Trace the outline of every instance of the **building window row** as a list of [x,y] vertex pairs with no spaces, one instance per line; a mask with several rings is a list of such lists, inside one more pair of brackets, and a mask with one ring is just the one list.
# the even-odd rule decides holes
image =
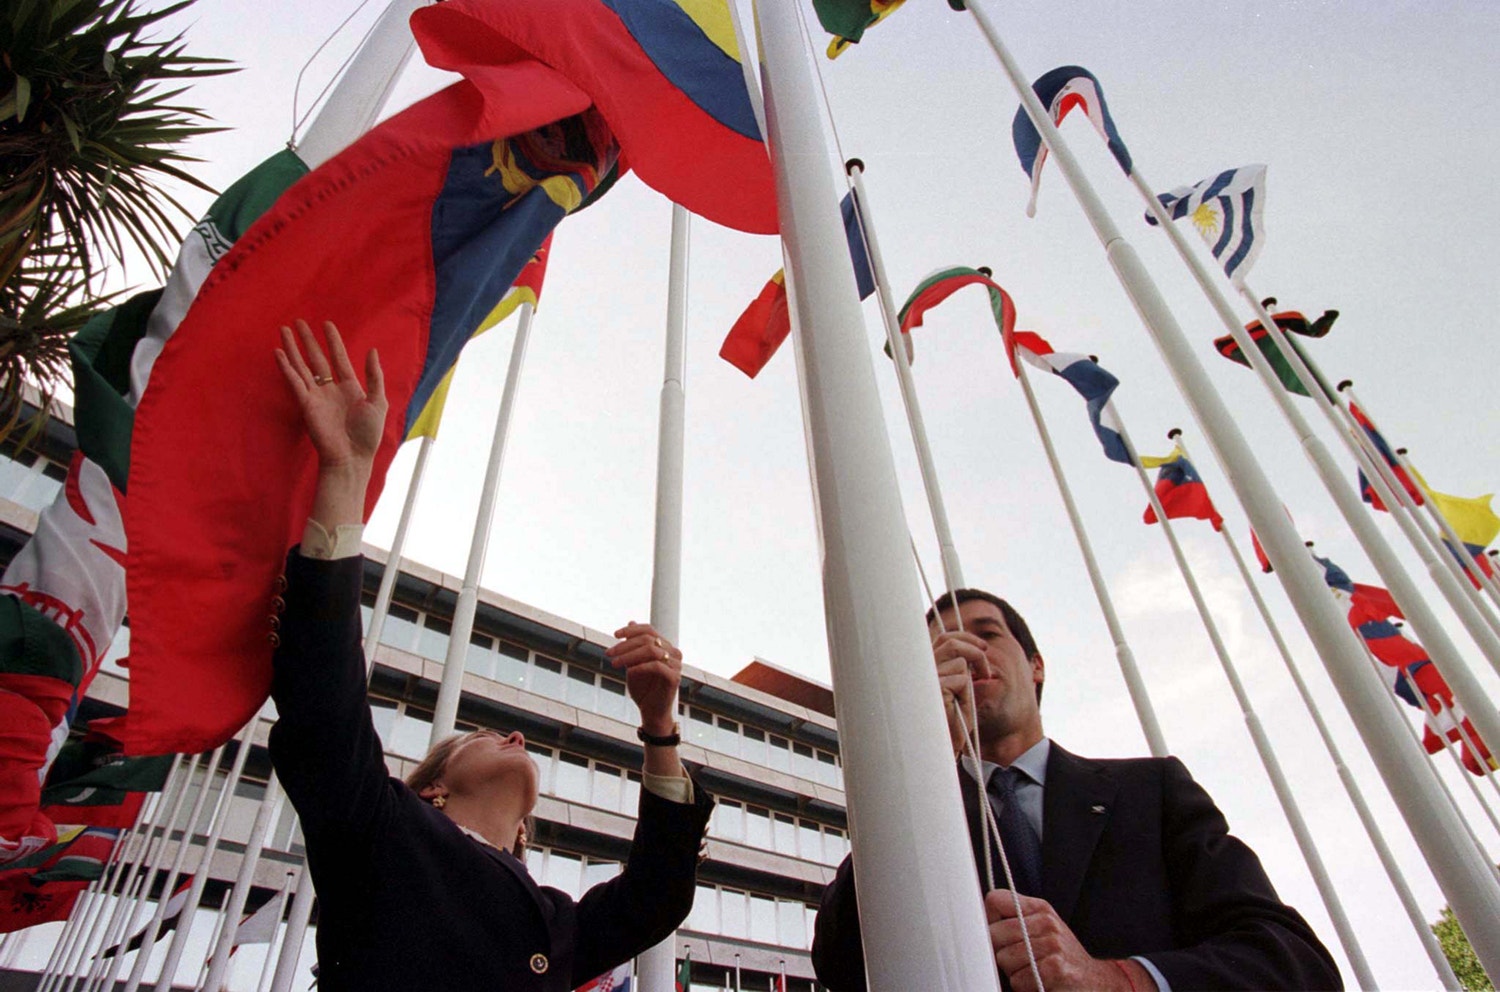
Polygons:
[[66,477],[67,467],[56,463],[34,451],[27,450],[0,457],[0,495],[33,511],[39,513],[52,503],[62,488]]
[[842,829],[788,814],[728,799],[719,799],[711,821],[710,836],[827,865],[838,865],[849,852],[848,837]]
[[700,707],[688,707],[684,727],[684,739],[700,746],[742,758],[754,764],[841,789],[843,784],[841,768],[836,754],[767,732],[761,728],[722,716],[717,716]]
[[[479,631],[472,633],[464,667],[467,672],[628,723],[636,721],[635,711],[627,695],[624,681],[583,666],[564,662]],[[834,788],[843,788],[838,755],[696,707],[687,707],[683,738],[691,743]],[[439,662],[445,661],[452,627],[445,619],[393,602],[381,633],[380,643]],[[362,607],[366,630],[372,613],[370,605]]]
[[596,885],[608,881],[621,873],[622,865],[615,861],[599,859],[543,847],[529,846],[526,851],[524,859],[527,869],[538,884],[560,889],[576,900],[586,891]]
[[795,948],[810,948],[816,908],[801,901],[756,894],[728,887],[701,884],[697,885],[693,907],[685,924],[685,928],[696,932]]

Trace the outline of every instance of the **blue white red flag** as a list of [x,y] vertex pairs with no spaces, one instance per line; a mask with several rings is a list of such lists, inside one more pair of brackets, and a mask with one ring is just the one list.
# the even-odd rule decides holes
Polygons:
[[1086,355],[1054,352],[1048,342],[1033,332],[1016,332],[1013,336],[1016,352],[1028,363],[1062,377],[1085,399],[1090,421],[1107,458],[1123,464],[1133,464],[1123,437],[1123,427],[1110,399],[1119,384],[1118,379]]
[[575,992],[632,992],[633,986],[630,961],[627,961],[608,972],[593,979],[578,988]]
[[[1190,187],[1182,186],[1157,196],[1173,221],[1188,217],[1236,287],[1240,287],[1259,254],[1264,235],[1263,216],[1266,166],[1251,165],[1225,171]],[[1156,219],[1147,213],[1147,222],[1156,225]]]
[[[1042,105],[1046,108],[1054,124],[1060,125],[1064,118],[1076,108],[1081,108],[1107,145],[1124,172],[1130,176],[1133,162],[1114,124],[1097,77],[1080,66],[1062,66],[1046,73],[1033,82],[1033,89]],[[1034,215],[1042,170],[1048,154],[1048,148],[1023,107],[1018,109],[1012,125],[1013,143],[1023,169],[1031,178],[1032,187],[1027,209],[1028,216]]]

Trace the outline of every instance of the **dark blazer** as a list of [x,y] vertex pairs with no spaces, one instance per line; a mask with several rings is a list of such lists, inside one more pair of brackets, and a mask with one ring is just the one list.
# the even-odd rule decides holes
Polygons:
[[321,563],[294,553],[289,557],[272,692],[280,715],[269,739],[273,764],[301,818],[320,908],[318,925],[319,987],[326,992],[381,990],[571,990],[667,937],[686,916],[693,902],[698,850],[713,800],[699,787],[693,804],[675,804],[643,789],[633,846],[622,874],[574,899],[557,889],[539,886],[516,857],[474,840],[387,772],[367,702],[358,605],[363,559],[356,557]]
[[[1331,956],[1299,914],[1278,899],[1254,852],[1230,834],[1222,814],[1177,758],[1101,760],[1076,756],[1051,744],[1043,803],[1043,894],[1093,957],[1101,958],[1147,957],[1176,992],[1204,989],[1342,989],[1342,984]],[[813,962],[820,981],[836,992],[866,988],[852,865],[847,857],[824,894],[815,927]],[[974,851],[979,852],[975,783],[969,775],[959,773]]]

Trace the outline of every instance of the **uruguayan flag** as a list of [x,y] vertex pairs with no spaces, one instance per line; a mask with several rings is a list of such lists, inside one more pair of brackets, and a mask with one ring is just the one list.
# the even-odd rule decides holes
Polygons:
[[[1263,236],[1263,205],[1265,197],[1265,165],[1252,165],[1226,171],[1191,187],[1180,187],[1157,197],[1173,220],[1188,217],[1236,287],[1240,287],[1259,253]],[[1147,223],[1156,224],[1155,218],[1147,214]]]

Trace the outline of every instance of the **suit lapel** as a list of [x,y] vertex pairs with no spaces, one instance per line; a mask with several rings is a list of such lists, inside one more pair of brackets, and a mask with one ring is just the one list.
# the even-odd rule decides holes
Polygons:
[[1117,785],[1101,766],[1067,752],[1054,742],[1051,746],[1043,802],[1043,871],[1045,896],[1064,921],[1070,920],[1080,894],[1096,845],[1111,816]]

